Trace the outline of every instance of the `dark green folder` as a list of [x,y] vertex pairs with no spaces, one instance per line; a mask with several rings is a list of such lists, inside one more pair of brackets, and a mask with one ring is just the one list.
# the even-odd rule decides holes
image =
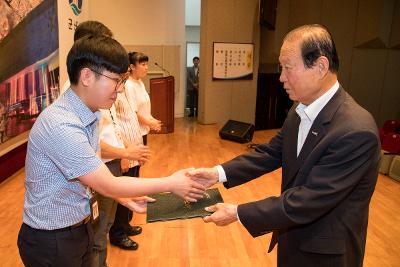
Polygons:
[[216,188],[206,190],[209,197],[205,196],[204,198],[197,201],[189,204],[185,204],[184,200],[178,196],[171,193],[162,193],[158,194],[150,195],[149,196],[156,199],[156,202],[150,203],[147,204],[147,223],[159,221],[163,221],[181,219],[186,219],[196,217],[204,217],[212,213],[207,211],[203,209],[214,204],[223,202],[222,196],[217,188]]

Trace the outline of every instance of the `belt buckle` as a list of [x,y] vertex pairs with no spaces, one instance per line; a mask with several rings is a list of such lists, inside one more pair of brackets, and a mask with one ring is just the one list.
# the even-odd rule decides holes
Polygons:
[[90,218],[90,216],[87,217],[81,221],[69,227],[72,228],[76,228],[89,222]]
[[83,221],[83,224],[87,224],[90,220],[90,216],[86,217]]

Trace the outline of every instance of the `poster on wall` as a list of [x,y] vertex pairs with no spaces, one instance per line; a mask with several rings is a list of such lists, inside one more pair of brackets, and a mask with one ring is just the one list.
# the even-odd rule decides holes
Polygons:
[[0,151],[13,144],[17,137],[31,128],[38,115],[59,96],[59,61],[58,50],[59,42],[58,29],[57,0],[27,0],[23,1],[1,0],[0,5],[0,123]]
[[213,80],[239,80],[243,79],[248,80],[253,78],[253,62],[254,44],[250,43],[232,43],[214,42],[213,47]]

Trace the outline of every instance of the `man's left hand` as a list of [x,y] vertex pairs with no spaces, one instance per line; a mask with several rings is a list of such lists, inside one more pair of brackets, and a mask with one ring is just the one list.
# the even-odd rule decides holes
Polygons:
[[141,196],[143,197],[127,198],[118,198],[117,201],[121,204],[133,211],[137,213],[146,213],[147,211],[147,203],[150,202],[155,202],[156,200],[152,198],[145,196]]
[[213,222],[217,225],[220,226],[224,226],[229,225],[229,224],[238,220],[237,215],[237,205],[230,204],[224,203],[218,203],[216,204],[205,208],[206,211],[212,212],[214,213],[210,215],[203,218],[204,222],[208,223],[209,222]]

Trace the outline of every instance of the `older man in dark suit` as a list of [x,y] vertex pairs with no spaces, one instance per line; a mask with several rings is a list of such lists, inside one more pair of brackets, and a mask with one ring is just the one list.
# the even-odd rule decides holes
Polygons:
[[199,78],[199,64],[200,60],[199,57],[194,57],[193,60],[193,66],[187,68],[187,91],[189,98],[189,104],[190,112],[189,117],[197,116],[198,112],[198,100]]
[[320,25],[306,25],[295,29],[286,36],[282,45],[279,59],[282,69],[280,79],[290,98],[296,102],[289,112],[283,127],[269,143],[258,146],[254,152],[244,154],[213,168],[205,168],[196,170],[191,173],[208,186],[220,181],[228,188],[242,184],[281,167],[282,171],[281,195],[239,205],[225,204],[221,203],[207,208],[214,214],[204,218],[205,222],[213,222],[218,225],[226,225],[239,220],[254,238],[273,231],[269,252],[278,242],[278,266],[363,266],[368,219],[369,204],[376,184],[380,147],[376,125],[371,115],[354,101],[352,97],[341,87],[337,80],[339,62],[335,46],[331,36],[327,29]]

